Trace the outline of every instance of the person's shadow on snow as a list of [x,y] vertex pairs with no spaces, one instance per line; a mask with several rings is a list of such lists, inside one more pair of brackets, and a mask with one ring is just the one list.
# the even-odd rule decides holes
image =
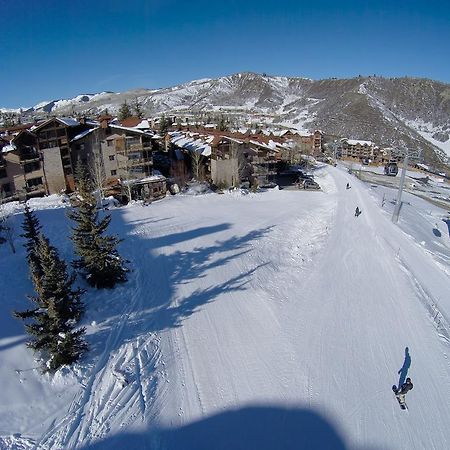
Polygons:
[[409,349],[407,346],[405,349],[405,356],[404,360],[403,365],[398,372],[399,376],[400,375],[398,384],[399,388],[405,382],[409,368],[411,364],[411,358],[409,353]]

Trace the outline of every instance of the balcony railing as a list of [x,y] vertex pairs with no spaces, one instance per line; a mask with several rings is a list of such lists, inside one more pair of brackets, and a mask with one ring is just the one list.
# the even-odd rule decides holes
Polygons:
[[40,155],[38,153],[34,153],[30,152],[31,153],[21,153],[20,156],[20,161],[21,163],[26,162],[38,160],[40,159]]
[[139,151],[150,150],[152,149],[151,144],[152,143],[138,143],[140,144],[135,143],[137,144],[132,144],[128,145],[128,151]]
[[40,191],[45,191],[45,187],[44,184],[38,184],[40,185],[28,186],[25,189],[28,194],[28,192],[32,192],[34,193]]

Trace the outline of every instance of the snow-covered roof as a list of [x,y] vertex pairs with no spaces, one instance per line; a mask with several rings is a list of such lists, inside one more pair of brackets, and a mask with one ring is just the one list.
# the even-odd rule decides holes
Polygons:
[[159,174],[160,175],[154,175],[140,179],[131,179],[123,180],[122,179],[121,184],[126,185],[133,185],[142,184],[159,181],[165,181],[166,179],[164,176]]
[[130,127],[122,127],[124,126],[109,124],[110,128],[132,132],[143,135],[152,136],[152,134],[136,128]]
[[278,148],[287,148],[290,146],[285,146],[284,144],[276,142],[270,139],[267,145],[271,148],[275,150],[278,150]]
[[226,136],[221,136],[221,138],[226,138],[224,139],[228,140],[232,142],[235,142],[239,144],[243,144],[245,142],[243,141],[232,137]]
[[376,145],[371,141],[360,140],[350,139],[343,139],[350,145],[356,145],[358,144],[362,146],[367,145],[367,146],[371,146]]
[[423,170],[428,170],[430,169],[429,166],[421,163],[417,163],[416,165],[420,168],[425,169]]
[[135,128],[142,129],[149,129],[152,127],[147,119],[143,119]]
[[250,140],[250,143],[259,147],[267,149],[273,151],[278,152],[280,151],[276,148],[272,147],[269,145],[258,141],[252,140]]
[[170,134],[170,141],[175,145],[188,151],[193,152],[199,153],[204,156],[211,156],[211,147],[208,142],[206,142],[200,138],[197,138],[198,134],[194,136],[180,132],[174,132]]
[[159,181],[164,181],[167,179],[162,175],[153,175],[139,180],[137,180],[136,184],[140,184],[145,183]]
[[15,144],[11,143],[3,147],[1,151],[3,152],[1,153],[7,153],[11,151],[17,150],[17,146],[16,148]]
[[82,132],[75,136],[71,141],[72,142],[74,142],[86,136],[95,130],[99,128],[100,127],[96,127],[96,128],[89,129]]
[[108,141],[109,140],[119,139],[117,138],[122,138],[122,136],[118,134],[113,134],[109,136],[105,139]]
[[60,117],[56,119],[68,126],[76,126],[80,125],[80,122],[73,118],[69,117]]

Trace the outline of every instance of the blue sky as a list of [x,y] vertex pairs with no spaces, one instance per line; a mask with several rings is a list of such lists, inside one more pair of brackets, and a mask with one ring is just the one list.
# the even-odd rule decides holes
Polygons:
[[343,78],[361,75],[416,76],[450,82],[450,4],[449,0],[407,1],[322,0],[298,1],[193,0],[189,1],[159,0],[70,0],[0,0],[2,14],[0,80],[0,107],[32,106],[40,101],[71,97],[83,93],[93,93],[107,90],[118,92],[140,87],[151,88],[165,87],[198,78],[211,78],[245,71],[319,79],[333,77]]

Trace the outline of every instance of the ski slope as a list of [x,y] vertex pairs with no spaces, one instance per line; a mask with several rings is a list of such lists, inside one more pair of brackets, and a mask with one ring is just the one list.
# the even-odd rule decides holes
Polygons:
[[[4,388],[0,393],[0,448],[77,449],[299,449],[447,449],[450,441],[450,366],[448,358],[450,339],[450,246],[446,212],[410,195],[397,226],[389,220],[396,192],[364,184],[341,168],[325,167],[315,173],[323,192],[273,190],[261,193],[170,197],[146,207],[135,205],[113,210],[112,230],[125,239],[120,250],[133,266],[129,282],[112,291],[89,291],[84,299],[88,307],[85,319],[91,351],[77,366],[52,376],[39,374],[32,354],[25,348],[22,325],[10,317],[9,310],[27,307],[24,294],[31,293],[22,248],[13,257],[5,246],[0,246],[0,326],[0,379]],[[73,257],[64,209],[34,201],[46,233],[67,260]],[[390,388],[409,375],[415,387],[407,396],[408,411],[401,411]],[[356,205],[363,211],[359,218],[353,217]],[[381,208],[381,194],[388,199]]]

